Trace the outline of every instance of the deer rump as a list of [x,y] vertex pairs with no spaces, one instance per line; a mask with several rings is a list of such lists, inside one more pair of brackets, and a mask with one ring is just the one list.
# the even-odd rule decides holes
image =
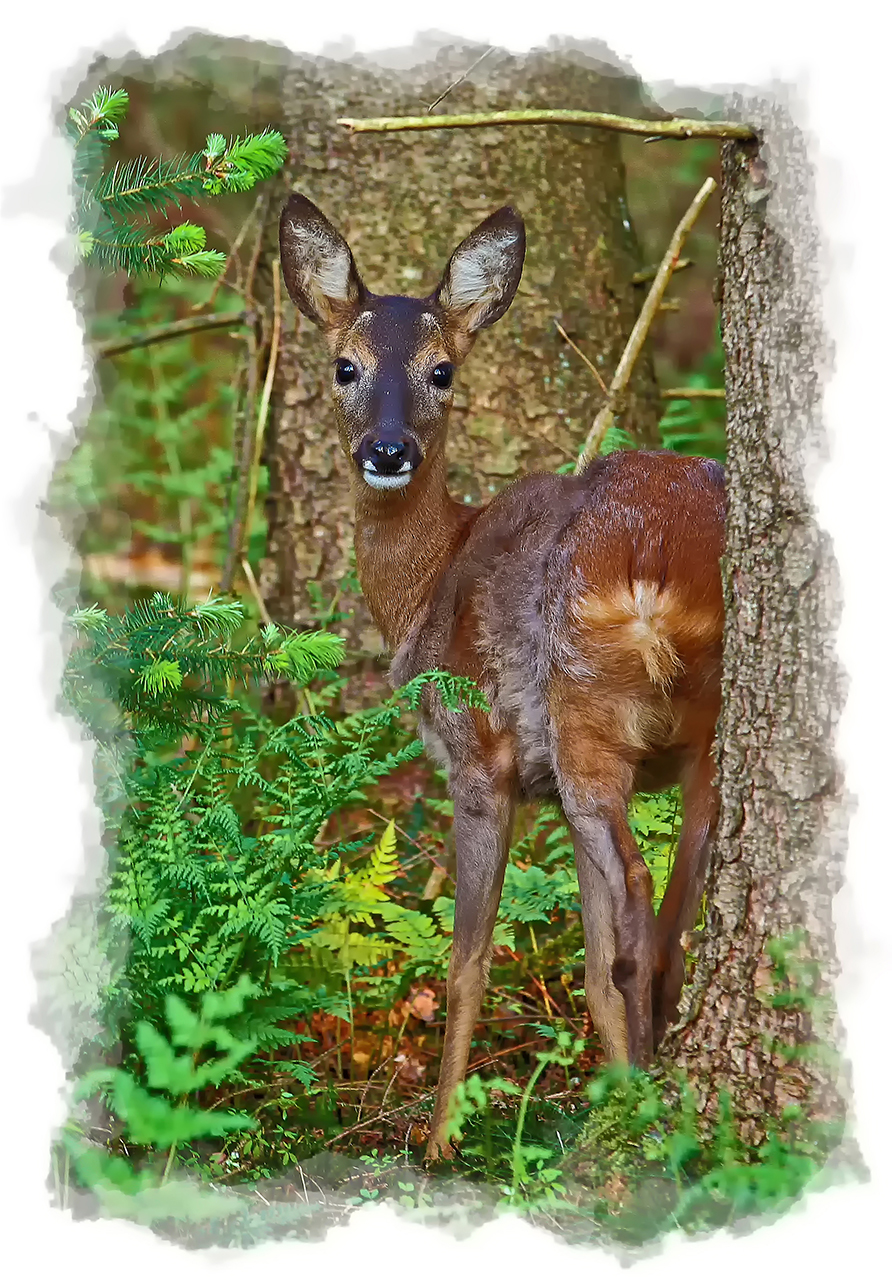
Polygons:
[[621,755],[634,770],[634,791],[660,790],[675,783],[686,754],[710,734],[720,707],[723,601],[719,559],[724,546],[725,472],[718,462],[657,451],[620,451],[594,461],[580,476],[532,475],[515,481],[471,522],[464,542],[434,587],[428,606],[394,656],[389,675],[394,688],[423,672],[437,669],[473,678],[487,699],[491,712],[449,712],[431,685],[421,703],[420,733],[430,753],[447,768],[500,776],[521,800],[563,799],[567,752],[595,746]]

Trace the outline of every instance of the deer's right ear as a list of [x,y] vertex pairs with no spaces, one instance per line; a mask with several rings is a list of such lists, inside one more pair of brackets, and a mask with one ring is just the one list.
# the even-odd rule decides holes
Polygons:
[[325,330],[341,327],[352,319],[360,307],[365,291],[348,244],[312,202],[300,194],[292,194],[281,213],[279,235],[282,272],[289,295],[302,313]]

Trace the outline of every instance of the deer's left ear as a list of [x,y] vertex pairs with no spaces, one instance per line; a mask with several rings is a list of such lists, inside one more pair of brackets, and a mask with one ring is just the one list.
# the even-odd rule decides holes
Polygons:
[[452,327],[472,337],[480,329],[491,326],[506,312],[514,297],[522,275],[525,250],[524,222],[514,209],[506,206],[498,210],[481,223],[453,252],[434,297]]

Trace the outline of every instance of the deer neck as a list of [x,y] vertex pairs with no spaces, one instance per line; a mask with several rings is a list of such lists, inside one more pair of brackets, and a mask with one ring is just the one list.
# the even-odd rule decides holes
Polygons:
[[403,641],[425,607],[436,584],[466,536],[469,526],[480,511],[452,500],[446,487],[445,460],[440,452],[428,461],[428,467],[403,490],[382,493],[371,489],[358,477],[354,482],[356,518],[355,543],[358,578],[373,618],[392,652]]

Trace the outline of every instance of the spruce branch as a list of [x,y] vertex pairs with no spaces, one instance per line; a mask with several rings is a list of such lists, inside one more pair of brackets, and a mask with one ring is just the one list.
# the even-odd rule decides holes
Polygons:
[[128,275],[176,273],[182,275],[219,276],[228,259],[218,251],[205,249],[205,230],[187,222],[162,233],[133,219],[181,208],[184,202],[252,189],[256,183],[273,175],[284,163],[288,151],[282,134],[273,129],[227,140],[221,134],[210,134],[203,151],[170,159],[139,157],[101,172],[107,145],[117,134],[130,102],[125,91],[100,88],[88,101],[70,110],[66,129],[75,149],[74,168],[77,214],[76,238],[82,258],[91,258],[107,269],[125,271]]

